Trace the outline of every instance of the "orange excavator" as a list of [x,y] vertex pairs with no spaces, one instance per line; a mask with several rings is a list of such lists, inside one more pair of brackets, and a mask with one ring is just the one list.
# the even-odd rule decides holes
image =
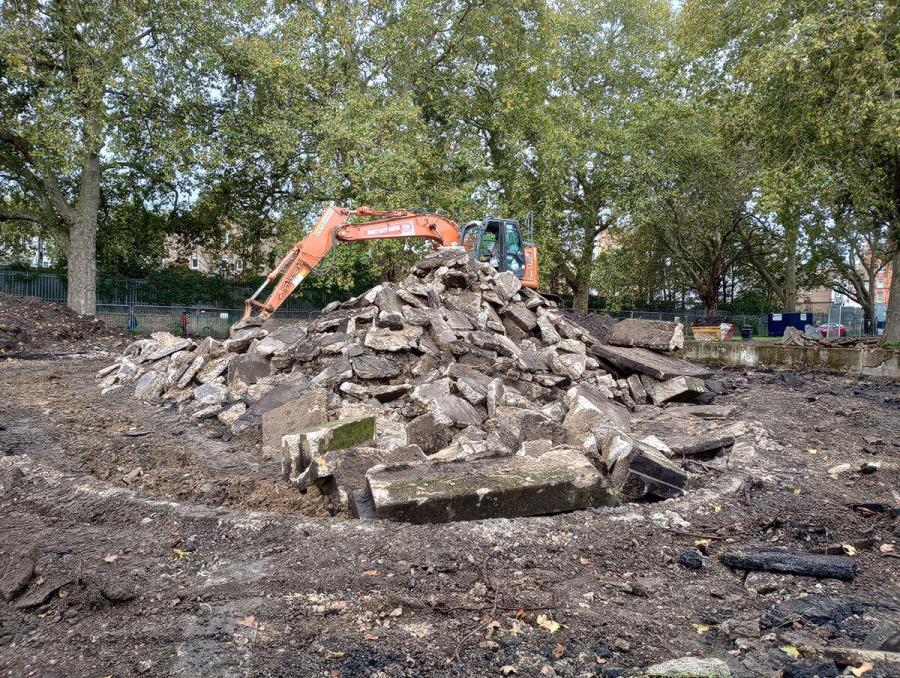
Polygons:
[[[337,206],[326,208],[308,235],[295,245],[268,275],[265,281],[245,303],[244,320],[254,317],[266,318],[276,311],[287,298],[339,242],[401,238],[426,238],[440,246],[462,245],[476,260],[490,263],[499,271],[511,271],[521,280],[523,286],[536,289],[538,285],[537,248],[531,243],[524,243],[518,221],[492,217],[466,223],[462,228],[449,219],[438,214],[401,210],[375,210],[368,207],[349,209]],[[274,287],[265,301],[259,301],[258,297],[277,279]],[[350,224],[351,217],[362,217],[370,220]]]

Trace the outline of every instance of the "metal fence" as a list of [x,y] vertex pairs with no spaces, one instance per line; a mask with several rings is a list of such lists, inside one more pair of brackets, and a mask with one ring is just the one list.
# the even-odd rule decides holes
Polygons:
[[[131,279],[100,279],[97,286],[97,314],[108,326],[143,335],[158,331],[168,331],[178,335],[184,332],[192,336],[227,337],[230,326],[243,316],[243,307],[218,304],[214,300],[207,304],[165,304],[153,303],[154,299],[171,295],[171,291],[155,290],[148,281]],[[64,304],[67,298],[66,280],[52,273],[38,273],[0,268],[0,292],[21,296],[32,296],[47,301]],[[328,302],[328,294],[319,290],[307,290],[291,296],[277,311],[276,319],[309,319],[319,316],[320,308]],[[248,288],[235,286],[223,291],[223,296],[241,302],[253,292]]]
[[[190,336],[222,338],[227,338],[230,326],[243,316],[243,308],[230,308],[163,306],[136,304],[97,304],[97,315],[110,327],[119,328],[140,335],[145,335],[159,331],[167,331],[180,336],[184,332]],[[319,315],[319,310],[297,311],[284,311],[280,309],[276,315],[277,319],[311,319]]]
[[[155,302],[173,295],[173,290],[160,290],[145,279],[98,279],[97,313],[109,326],[125,329],[137,334],[146,334],[156,331],[182,332],[182,314],[187,333],[193,336],[227,337],[228,328],[243,315],[243,309],[238,306],[253,291],[241,286],[223,286],[220,296],[230,302],[225,304],[218,300],[186,305]],[[52,273],[40,273],[0,267],[0,291],[15,295],[30,296],[58,303],[66,303],[66,279]],[[843,326],[847,335],[876,334],[879,324],[865,324],[861,308],[834,304],[828,312],[813,314],[815,327],[826,323]],[[300,290],[289,298],[276,314],[277,318],[309,319],[318,316],[320,309],[335,297],[322,290]],[[628,310],[598,313],[619,319],[626,318],[677,321],[684,323],[688,336],[693,322],[705,315],[702,309],[683,309],[671,312]],[[768,337],[768,314],[743,315],[725,314],[737,327],[750,326],[754,337]]]
[[[167,288],[147,280],[128,278],[99,278],[96,284],[98,305],[136,305],[179,306],[179,300],[184,301],[184,295],[176,288]],[[15,295],[36,297],[48,301],[65,303],[67,296],[67,286],[65,278],[56,274],[27,271],[0,267],[0,291]],[[211,298],[192,301],[190,305],[197,306],[232,308],[239,306],[254,292],[253,288],[235,284],[223,284],[217,288]],[[331,301],[333,296],[324,290],[304,289],[298,291],[286,300],[282,308],[285,312],[303,312],[316,311]]]
[[[883,321],[866,324],[861,308],[835,304],[828,312],[814,313],[812,325],[817,328],[827,324],[844,327],[842,333],[852,336],[865,336],[878,334],[883,325]],[[611,312],[595,312],[600,315],[608,315],[616,319],[633,318],[682,322],[685,326],[685,334],[691,336],[691,327],[694,321],[705,316],[703,309],[684,309],[679,311],[663,312],[636,310],[626,310]],[[740,329],[745,326],[752,327],[753,337],[768,337],[768,314],[731,314],[723,311],[728,320],[738,325],[734,336],[740,336]],[[829,336],[837,336],[841,330],[832,330]]]

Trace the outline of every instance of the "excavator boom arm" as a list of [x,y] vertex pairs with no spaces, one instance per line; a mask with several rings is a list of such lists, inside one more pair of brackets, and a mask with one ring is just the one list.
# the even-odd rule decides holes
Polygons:
[[[250,317],[257,311],[259,316],[268,317],[280,306],[331,250],[337,242],[414,237],[425,238],[444,246],[460,244],[460,231],[456,223],[440,215],[427,213],[417,213],[404,210],[379,211],[364,207],[354,210],[336,206],[326,208],[308,235],[295,245],[269,274],[266,280],[245,303],[244,319]],[[277,279],[275,286],[266,301],[262,302],[257,299]],[[368,217],[373,220],[353,224],[347,223],[351,216]]]

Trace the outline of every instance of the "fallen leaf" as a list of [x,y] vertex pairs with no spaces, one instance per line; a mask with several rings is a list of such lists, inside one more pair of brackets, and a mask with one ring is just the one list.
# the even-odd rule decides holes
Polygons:
[[553,655],[558,659],[564,655],[566,651],[566,645],[562,644],[563,643],[558,643],[553,651]]
[[801,493],[801,489],[799,488],[793,488],[793,490],[792,490],[794,494],[799,494]]
[[366,633],[365,635],[364,633],[364,640],[371,641],[375,641],[379,640],[379,636],[370,633]]
[[579,560],[582,565],[587,565],[591,562],[590,559],[584,556],[579,556]]
[[175,556],[179,559],[187,558],[190,554],[189,552],[178,548],[173,548],[172,551]]
[[869,662],[864,662],[861,666],[857,667],[849,667],[850,672],[855,676],[860,676],[874,668],[873,664]]
[[552,633],[558,631],[561,627],[561,625],[547,616],[542,614],[537,616],[537,624],[544,628]]
[[512,665],[503,665],[500,670],[502,675],[507,676],[518,673],[516,667]]
[[695,623],[691,625],[696,631],[700,635],[709,631],[710,627],[704,624]]
[[843,544],[842,549],[847,556],[853,556],[857,554],[857,549],[853,545],[849,544]]
[[103,560],[108,563],[112,563],[116,561],[119,555],[115,554],[109,554],[105,556]]
[[525,626],[523,623],[517,620],[513,620],[510,630],[510,635],[517,636],[524,630]]
[[391,617],[398,617],[402,615],[403,611],[402,607],[397,607],[389,613],[390,618]]
[[339,658],[344,656],[346,654],[342,651],[337,651],[327,650],[326,653],[326,657],[329,658]]
[[808,447],[808,453],[812,454],[816,454],[818,452],[817,448],[810,447],[809,449]]
[[713,504],[712,507],[714,512],[717,513],[721,512],[722,508],[721,505],[717,504]]
[[248,627],[255,628],[256,626],[256,620],[254,615],[249,615],[237,623],[240,625]]
[[795,646],[791,645],[786,645],[779,648],[793,659],[798,659],[800,656],[800,652]]
[[894,550],[894,546],[891,544],[881,544],[878,550],[882,553],[892,553]]
[[540,673],[542,675],[555,675],[555,673],[553,669],[548,665],[544,665],[541,670]]
[[378,570],[368,570],[363,572],[363,576],[371,577],[375,577],[379,575]]

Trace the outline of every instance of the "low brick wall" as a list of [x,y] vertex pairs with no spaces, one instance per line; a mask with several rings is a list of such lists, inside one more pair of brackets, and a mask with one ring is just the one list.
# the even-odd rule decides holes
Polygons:
[[791,346],[762,342],[702,342],[690,341],[685,343],[683,358],[728,365],[752,367],[759,365],[805,369],[822,369],[900,380],[900,352],[877,348],[838,348]]

